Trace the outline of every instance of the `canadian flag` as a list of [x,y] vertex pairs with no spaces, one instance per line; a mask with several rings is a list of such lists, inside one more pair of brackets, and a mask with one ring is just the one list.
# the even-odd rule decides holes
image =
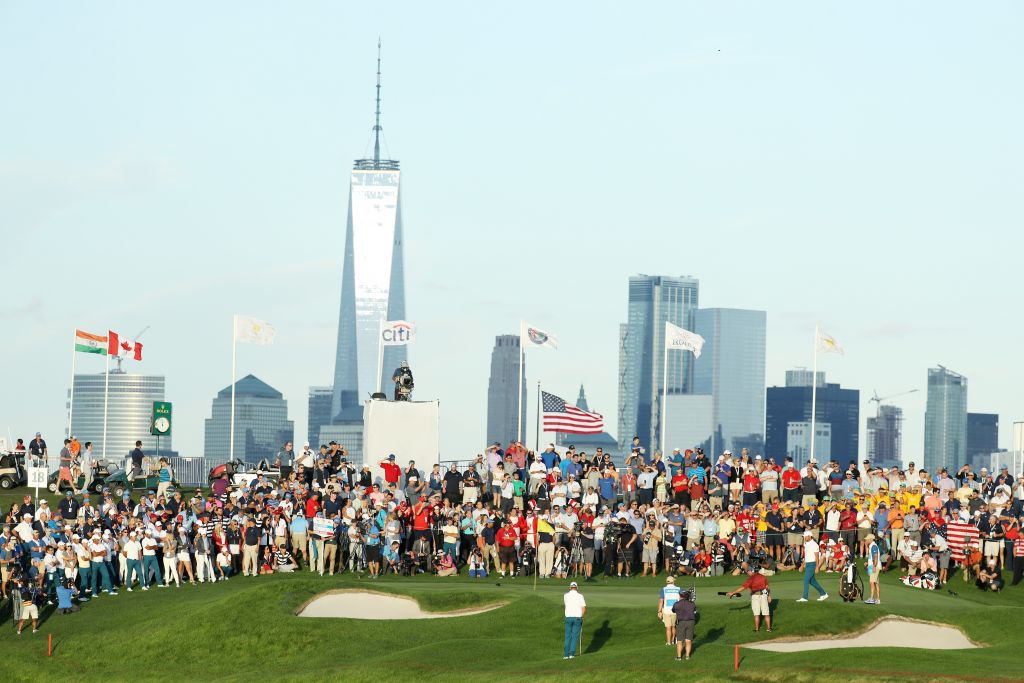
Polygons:
[[108,355],[114,356],[127,355],[131,353],[135,361],[142,361],[142,351],[143,345],[138,342],[121,341],[118,334],[112,331],[108,331]]

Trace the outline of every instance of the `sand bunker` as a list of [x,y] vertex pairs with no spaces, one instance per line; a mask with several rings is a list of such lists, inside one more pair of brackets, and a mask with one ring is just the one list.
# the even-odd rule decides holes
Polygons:
[[424,612],[413,598],[389,594],[358,590],[339,590],[319,595],[303,606],[298,612],[299,617],[321,617],[373,620],[394,620],[446,618],[472,615],[486,612],[502,607],[504,603],[486,605],[482,607],[445,612]]
[[896,647],[945,650],[975,648],[980,647],[968,639],[960,629],[939,624],[909,620],[894,616],[889,616],[881,619],[864,631],[856,635],[817,639],[804,639],[789,641],[771,641],[746,645],[748,648],[781,652],[795,652],[839,648],[878,647]]

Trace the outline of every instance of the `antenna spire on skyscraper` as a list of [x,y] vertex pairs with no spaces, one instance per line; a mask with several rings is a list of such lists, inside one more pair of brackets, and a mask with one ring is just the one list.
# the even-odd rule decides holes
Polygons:
[[374,168],[379,168],[380,160],[380,132],[382,129],[380,123],[380,118],[381,112],[380,107],[381,99],[380,95],[381,87],[381,40],[378,36],[377,80],[376,87],[376,107],[374,133],[375,137],[374,146]]

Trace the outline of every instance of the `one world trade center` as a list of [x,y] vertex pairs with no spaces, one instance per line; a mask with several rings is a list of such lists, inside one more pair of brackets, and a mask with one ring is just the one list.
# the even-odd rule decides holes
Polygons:
[[382,378],[377,377],[381,321],[404,319],[406,315],[403,252],[403,238],[400,199],[400,173],[398,160],[382,159],[380,155],[380,48],[378,44],[377,96],[373,154],[372,158],[356,160],[350,175],[349,206],[346,231],[339,321],[332,402],[332,421],[336,423],[361,420],[362,404],[379,385],[387,387],[393,370],[406,356],[406,346],[384,346]]

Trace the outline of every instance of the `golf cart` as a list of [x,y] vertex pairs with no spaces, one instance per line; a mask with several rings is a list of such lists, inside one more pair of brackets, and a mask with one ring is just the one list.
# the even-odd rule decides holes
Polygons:
[[[142,476],[137,476],[133,479],[129,479],[128,472],[119,468],[109,474],[103,486],[110,488],[116,497],[122,496],[124,492],[134,489],[141,489],[156,490],[160,483],[159,469],[155,471],[144,469]],[[178,481],[172,478],[171,483],[176,490],[179,486]]]
[[230,484],[235,488],[249,486],[261,475],[270,480],[276,482],[280,477],[280,469],[272,467],[265,458],[255,465],[239,460],[232,460],[212,468],[208,476],[208,483],[212,484],[214,480],[218,479],[226,475]]
[[[97,460],[89,481],[86,481],[86,474],[82,473],[78,478],[75,489],[81,491],[85,490],[94,493],[100,493],[107,484],[110,476],[118,470],[117,466],[104,460]],[[48,478],[48,489],[55,493],[70,490],[66,480],[61,482],[58,491],[58,479],[59,471],[54,471]]]
[[0,490],[9,490],[21,485],[25,485],[27,481],[27,475],[22,456],[13,452],[0,453]]

